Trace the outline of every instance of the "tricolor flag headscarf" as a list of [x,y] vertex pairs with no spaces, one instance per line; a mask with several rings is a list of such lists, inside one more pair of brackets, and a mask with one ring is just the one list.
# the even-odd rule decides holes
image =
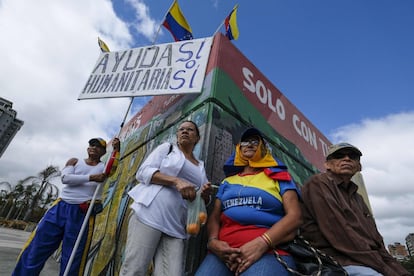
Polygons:
[[260,138],[258,148],[254,156],[249,159],[245,159],[242,155],[240,149],[240,143],[237,144],[235,151],[224,164],[223,169],[226,177],[242,172],[245,166],[249,166],[255,168],[264,168],[264,172],[270,177],[276,180],[283,180],[288,181],[292,179],[287,171],[287,167],[279,160],[273,157],[270,150],[267,147],[260,131],[255,128],[249,128],[242,134],[241,141],[253,136],[257,136]]

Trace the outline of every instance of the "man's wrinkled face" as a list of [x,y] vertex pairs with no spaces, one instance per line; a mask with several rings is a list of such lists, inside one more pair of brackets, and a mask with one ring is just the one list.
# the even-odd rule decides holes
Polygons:
[[360,162],[360,156],[357,152],[347,149],[343,149],[345,150],[340,150],[334,153],[327,158],[325,165],[326,169],[336,174],[343,175],[348,175],[352,176],[358,171],[359,171],[361,167]]

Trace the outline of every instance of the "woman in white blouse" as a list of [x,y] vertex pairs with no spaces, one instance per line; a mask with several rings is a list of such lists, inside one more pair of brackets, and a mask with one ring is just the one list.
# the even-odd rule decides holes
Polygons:
[[128,193],[134,201],[131,207],[133,211],[129,219],[128,232],[124,260],[121,268],[120,275],[145,275],[151,262],[154,261],[153,275],[160,275],[179,276],[183,275],[184,251],[184,241],[188,236],[186,232],[187,200],[191,201],[195,199],[196,191],[201,189],[201,195],[207,201],[211,192],[211,185],[208,181],[205,170],[203,161],[197,159],[193,153],[195,146],[200,139],[200,134],[197,125],[191,121],[183,121],[177,131],[177,144],[165,143],[158,146],[146,159],[137,171],[136,178],[140,183]]

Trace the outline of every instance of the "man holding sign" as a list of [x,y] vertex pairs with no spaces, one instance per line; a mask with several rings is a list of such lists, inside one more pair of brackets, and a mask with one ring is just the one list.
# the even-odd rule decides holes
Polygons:
[[[60,268],[62,274],[65,270],[75,245],[91,201],[94,197],[95,190],[105,181],[108,176],[107,169],[101,159],[106,152],[106,141],[101,138],[91,138],[87,149],[88,157],[84,159],[73,158],[69,159],[61,172],[62,183],[65,184],[60,197],[52,205],[40,221],[22,250],[15,268],[12,275],[39,275],[46,261],[60,245],[62,243],[61,263]],[[83,275],[83,271],[93,231],[86,230],[82,236],[79,245],[76,249],[74,261],[70,266],[69,275]],[[95,216],[98,213],[102,211],[102,204],[100,203],[101,191],[96,196],[88,226],[89,230],[93,229]],[[116,138],[112,142],[113,150],[119,152],[120,148],[120,140]]]

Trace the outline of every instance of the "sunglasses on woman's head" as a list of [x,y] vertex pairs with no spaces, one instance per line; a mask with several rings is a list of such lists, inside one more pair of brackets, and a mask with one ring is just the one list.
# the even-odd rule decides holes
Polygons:
[[251,145],[254,146],[258,146],[260,142],[257,138],[250,138],[252,139],[248,139],[240,142],[240,146],[244,147],[247,146]]

